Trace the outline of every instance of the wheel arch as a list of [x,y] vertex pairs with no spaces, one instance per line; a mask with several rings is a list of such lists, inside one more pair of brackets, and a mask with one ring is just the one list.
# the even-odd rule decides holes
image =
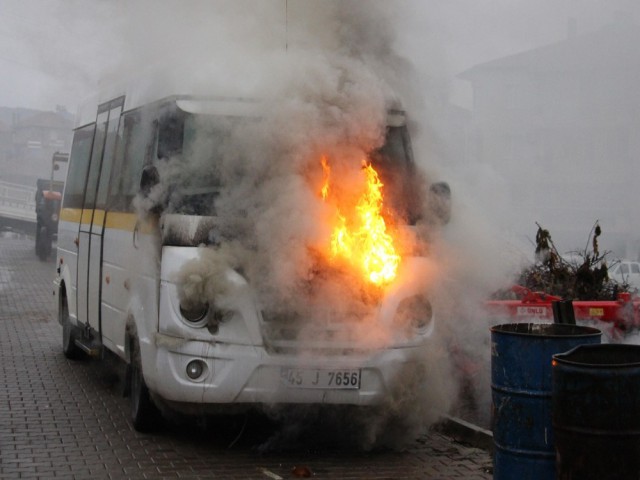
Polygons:
[[124,355],[126,363],[130,366],[133,360],[132,356],[134,352],[134,344],[136,344],[139,351],[140,361],[143,377],[148,386],[153,390],[155,389],[157,371],[155,369],[155,337],[146,326],[144,315],[144,310],[140,309],[137,313],[133,313],[137,310],[132,308],[127,315],[125,327]]
[[[67,306],[69,310],[70,317],[73,325],[77,325],[77,313],[75,307],[75,300],[72,289],[67,288],[73,285],[70,271],[68,264],[59,264],[60,272],[58,278],[53,282],[57,285],[58,303],[58,311],[60,312],[63,295],[67,298]],[[61,322],[60,315],[59,317],[59,322]]]
[[66,301],[67,303],[67,309],[68,307],[68,299],[67,295],[66,284],[64,280],[61,280],[58,287],[58,309],[57,314],[58,322],[61,326],[63,323],[62,312],[63,306],[63,302]]
[[130,313],[127,316],[125,327],[125,343],[124,341],[125,359],[128,365],[132,360],[132,353],[135,341],[139,341],[137,338],[137,328],[134,315]]

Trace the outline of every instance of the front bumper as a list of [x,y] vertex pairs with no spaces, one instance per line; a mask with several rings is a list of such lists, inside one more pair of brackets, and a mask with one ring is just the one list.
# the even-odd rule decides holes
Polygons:
[[[155,358],[157,377],[153,380],[155,394],[173,406],[185,404],[185,412],[195,405],[252,404],[324,404],[370,406],[382,404],[404,378],[403,372],[415,372],[420,363],[424,346],[388,349],[350,355],[327,356],[314,353],[295,355],[271,355],[261,347],[193,341],[174,342],[173,338],[157,333]],[[360,386],[356,389],[290,387],[281,377],[282,369],[360,370]],[[187,366],[192,360],[201,360],[206,366],[201,377],[192,381],[186,374]],[[415,379],[415,375],[406,376]]]

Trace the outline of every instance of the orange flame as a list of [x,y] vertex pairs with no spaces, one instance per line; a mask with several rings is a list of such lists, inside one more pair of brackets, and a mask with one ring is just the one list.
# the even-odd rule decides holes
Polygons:
[[325,176],[323,185],[321,189],[321,193],[323,200],[327,199],[329,192],[330,170],[330,166],[329,168],[328,162],[325,156],[321,156],[321,162]]
[[[332,259],[340,258],[361,269],[368,280],[379,287],[391,282],[396,277],[401,258],[397,253],[392,236],[388,233],[386,223],[381,213],[383,205],[382,184],[375,169],[368,162],[363,162],[363,169],[366,183],[364,191],[353,205],[345,205],[337,201],[337,223],[333,230],[331,238],[330,255]],[[330,188],[331,172],[327,159],[323,155],[321,159],[324,175],[324,181],[321,191],[322,199],[327,201],[331,192]]]

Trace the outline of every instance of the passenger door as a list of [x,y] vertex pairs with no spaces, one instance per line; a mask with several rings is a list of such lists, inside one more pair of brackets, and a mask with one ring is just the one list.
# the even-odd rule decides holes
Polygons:
[[119,122],[124,103],[124,96],[98,106],[96,129],[90,162],[80,226],[78,252],[78,317],[86,323],[93,331],[101,332],[101,315],[100,311],[103,238],[106,210],[106,201],[116,145]]
[[65,185],[62,207],[58,229],[57,249],[58,263],[61,267],[66,266],[71,277],[67,277],[66,290],[70,317],[76,320],[72,323],[84,322],[86,311],[82,315],[78,315],[77,289],[78,285],[78,239],[82,209],[86,187],[86,180],[91,154],[95,130],[95,124],[91,123],[75,130],[70,158],[70,164]]

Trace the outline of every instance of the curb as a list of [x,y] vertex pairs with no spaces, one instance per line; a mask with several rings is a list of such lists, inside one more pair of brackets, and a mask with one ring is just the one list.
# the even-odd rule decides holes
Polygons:
[[458,442],[468,444],[472,446],[489,452],[493,452],[493,436],[491,431],[479,427],[459,418],[444,414],[442,414],[441,419],[434,427],[434,429],[451,437]]

